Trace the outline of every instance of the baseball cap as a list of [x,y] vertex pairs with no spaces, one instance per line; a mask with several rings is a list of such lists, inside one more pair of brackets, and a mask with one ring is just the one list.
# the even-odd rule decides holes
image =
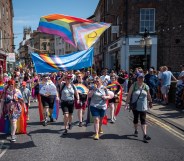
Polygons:
[[24,80],[22,83],[22,85],[26,85],[27,84]]
[[184,67],[184,64],[183,64],[181,65],[180,66],[180,67]]
[[149,71],[154,71],[154,69],[152,68],[150,68]]
[[140,77],[144,78],[144,74],[143,73],[139,73],[137,76],[137,78],[142,78]]

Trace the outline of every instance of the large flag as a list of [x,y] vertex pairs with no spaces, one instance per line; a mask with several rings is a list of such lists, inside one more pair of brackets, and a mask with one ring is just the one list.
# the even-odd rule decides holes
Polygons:
[[44,16],[40,18],[39,27],[38,26],[38,31],[43,32],[48,34],[52,34],[57,35],[63,38],[64,40],[80,50],[85,50],[90,48],[98,39],[103,32],[111,26],[111,24],[102,22],[95,22],[91,20],[79,18],[76,17],[59,14],[52,14],[50,15]]
[[76,70],[89,67],[92,66],[94,50],[94,48],[90,48],[90,49],[77,52],[73,52],[73,53],[60,56],[49,56],[46,54],[41,54],[33,53],[31,54],[35,69],[37,73],[56,72],[60,70],[65,71],[72,70]]

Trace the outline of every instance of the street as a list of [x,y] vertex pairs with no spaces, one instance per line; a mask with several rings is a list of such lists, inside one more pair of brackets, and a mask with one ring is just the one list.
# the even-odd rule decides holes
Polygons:
[[91,161],[104,161],[108,160],[113,161],[144,161],[180,161],[184,160],[183,154],[184,144],[184,138],[182,132],[174,129],[173,130],[167,130],[169,125],[166,125],[162,122],[150,116],[147,117],[148,125],[148,133],[152,139],[147,143],[142,142],[142,132],[139,126],[139,136],[134,138],[133,133],[134,131],[132,121],[132,113],[127,110],[126,111],[122,108],[119,116],[115,124],[103,125],[104,134],[101,135],[99,140],[93,140],[93,123],[88,126],[78,127],[77,116],[76,109],[74,115],[74,125],[67,136],[62,137],[63,128],[62,115],[62,111],[60,110],[59,118],[56,122],[52,123],[45,127],[39,122],[37,103],[31,103],[31,106],[29,110],[30,116],[30,120],[27,127],[27,135],[17,135],[17,142],[13,143],[9,141],[10,137],[4,134],[0,134],[0,160],[3,161],[12,160],[17,161],[21,160],[22,161],[55,161],[59,160],[68,161],[80,161],[84,160]]

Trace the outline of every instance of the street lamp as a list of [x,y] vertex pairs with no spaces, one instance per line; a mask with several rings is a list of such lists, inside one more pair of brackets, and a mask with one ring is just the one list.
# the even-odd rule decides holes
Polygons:
[[145,70],[148,69],[147,54],[147,47],[151,46],[152,44],[152,40],[147,29],[145,27],[145,31],[142,38],[141,37],[140,43],[141,47],[144,47],[145,63],[144,65],[145,67],[144,66]]

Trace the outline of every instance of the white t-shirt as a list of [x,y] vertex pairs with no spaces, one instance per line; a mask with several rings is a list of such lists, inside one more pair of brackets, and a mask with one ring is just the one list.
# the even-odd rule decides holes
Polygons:
[[110,76],[108,75],[104,75],[100,76],[100,78],[101,79],[104,86],[107,86],[109,81],[110,81]]
[[[177,85],[181,85],[183,83],[182,80],[178,80]],[[182,71],[179,75],[179,77],[184,76],[184,71]]]

